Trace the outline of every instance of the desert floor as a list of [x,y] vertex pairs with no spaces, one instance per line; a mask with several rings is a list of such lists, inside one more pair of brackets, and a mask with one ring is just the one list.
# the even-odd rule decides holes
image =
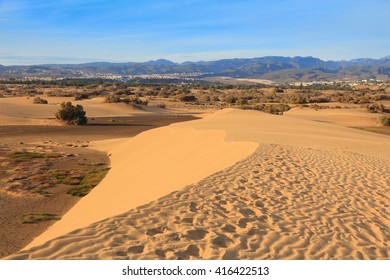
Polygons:
[[[0,185],[0,205],[1,209],[0,222],[0,258],[19,251],[54,223],[54,221],[47,221],[31,224],[20,224],[17,219],[17,215],[32,213],[54,213],[60,217],[64,214],[79,201],[79,197],[66,195],[69,187],[59,184],[41,181],[41,185],[52,183],[47,189],[50,195],[42,195],[24,190],[22,186],[29,183],[47,170],[55,170],[60,169],[73,170],[96,164],[105,168],[110,165],[110,159],[106,152],[99,151],[90,148],[90,141],[118,138],[132,137],[144,131],[177,122],[191,120],[195,117],[184,115],[148,115],[143,112],[134,116],[132,111],[126,115],[123,107],[117,106],[122,110],[111,110],[112,117],[107,117],[107,111],[103,109],[97,110],[87,126],[80,127],[63,125],[52,119],[60,101],[52,98],[53,105],[48,107],[32,104],[30,100],[25,97],[0,99]],[[25,151],[41,153],[54,153],[61,156],[51,159],[38,159],[28,162],[17,164],[11,160],[9,155],[19,151]],[[7,184],[8,181],[14,185]]]
[[360,130],[351,127],[376,127],[376,117],[359,109],[329,109],[316,111],[309,108],[296,108],[280,116],[254,111],[225,109],[196,120],[174,124],[146,131],[132,138],[110,137],[117,138],[90,142],[89,146],[110,154],[111,169],[103,181],[69,210],[63,217],[30,243],[21,251],[8,257],[12,259],[390,259],[390,223],[389,206],[390,136]]

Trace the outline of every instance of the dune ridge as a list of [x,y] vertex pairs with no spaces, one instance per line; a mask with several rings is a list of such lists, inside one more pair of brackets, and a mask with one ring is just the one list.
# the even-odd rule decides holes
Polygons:
[[[76,216],[68,221],[74,227],[52,239],[48,238],[12,256],[8,259],[389,259],[390,224],[389,201],[390,142],[388,136],[379,135],[293,116],[275,116],[262,113],[227,109],[219,112],[204,119],[177,124],[160,129],[165,132],[173,129],[184,134],[182,141],[201,141],[200,146],[204,147],[201,135],[211,136],[209,144],[226,140],[238,145],[241,140],[248,150],[246,156],[241,155],[241,161],[222,167],[196,181],[170,189],[147,201],[121,208],[126,210],[106,217],[96,216],[83,226],[77,225]],[[113,156],[113,180],[126,180],[129,171]],[[129,141],[115,144],[117,153],[130,146]],[[199,166],[207,166],[211,163],[206,156],[198,159]],[[165,165],[166,169],[183,165],[185,157],[171,165]],[[75,215],[84,215],[88,208],[78,211],[74,207]],[[111,179],[107,178],[96,190],[109,189],[103,185]],[[229,147],[221,153],[230,154],[235,152]],[[92,192],[90,197],[95,193],[104,202],[103,193]],[[156,135],[151,132],[135,139]],[[196,158],[198,154],[196,149],[189,154]],[[175,154],[183,150],[179,148],[170,153]],[[155,152],[165,148],[157,145]]]
[[194,183],[222,169],[232,165],[254,152],[258,144],[254,142],[243,141],[237,142],[225,142],[225,132],[217,130],[199,130],[189,127],[172,125],[144,132],[131,139],[104,141],[94,146],[110,153],[112,168],[100,184],[87,196],[82,199],[56,223],[45,232],[33,240],[26,248],[30,248],[58,236],[100,220],[119,214],[158,198],[169,193],[180,189],[184,186]]

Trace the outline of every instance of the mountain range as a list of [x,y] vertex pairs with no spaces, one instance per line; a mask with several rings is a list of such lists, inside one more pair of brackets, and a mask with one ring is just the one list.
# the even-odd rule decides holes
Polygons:
[[255,78],[272,80],[278,82],[294,82],[348,80],[374,79],[390,81],[390,56],[377,59],[364,58],[338,61],[326,61],[312,57],[295,57],[265,56],[267,57],[251,58],[224,59],[213,61],[205,61],[176,63],[168,60],[162,59],[139,63],[133,62],[121,63],[97,62],[78,64],[52,64],[28,66],[0,66],[0,77],[10,77],[17,78],[29,76],[34,77],[77,77],[82,78],[87,76],[112,74],[125,76],[132,75],[175,74],[199,76],[199,78],[220,76],[236,78]]

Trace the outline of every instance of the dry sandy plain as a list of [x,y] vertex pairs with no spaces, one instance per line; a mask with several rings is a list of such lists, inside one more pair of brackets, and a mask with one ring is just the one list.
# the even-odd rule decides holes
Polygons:
[[[226,109],[207,114],[200,119],[173,124],[146,131],[131,138],[115,137],[111,139],[90,142],[89,146],[110,155],[111,169],[102,182],[68,211],[65,215],[20,251],[7,257],[11,259],[390,259],[390,202],[389,198],[390,180],[390,136],[363,131],[351,127],[376,126],[377,117],[360,109],[334,109],[316,111],[309,108],[295,108],[282,115],[272,115],[261,112]],[[21,104],[20,100],[4,99],[0,102],[3,123],[16,124],[29,120],[33,123],[52,124],[53,107],[42,105]],[[102,104],[97,99],[83,103],[90,116],[111,115],[129,115],[125,108],[115,104]]]

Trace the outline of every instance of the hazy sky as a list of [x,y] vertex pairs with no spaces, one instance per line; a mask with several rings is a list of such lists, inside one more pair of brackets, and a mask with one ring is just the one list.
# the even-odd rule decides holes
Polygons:
[[323,59],[337,60],[364,57],[379,58],[390,54],[390,0],[234,0],[217,1],[209,0],[142,0],[0,0],[0,64],[75,63],[97,61],[110,61],[114,62],[141,61],[163,58],[178,62],[186,61],[211,60],[238,57],[257,57],[269,55],[296,56],[314,56]]

